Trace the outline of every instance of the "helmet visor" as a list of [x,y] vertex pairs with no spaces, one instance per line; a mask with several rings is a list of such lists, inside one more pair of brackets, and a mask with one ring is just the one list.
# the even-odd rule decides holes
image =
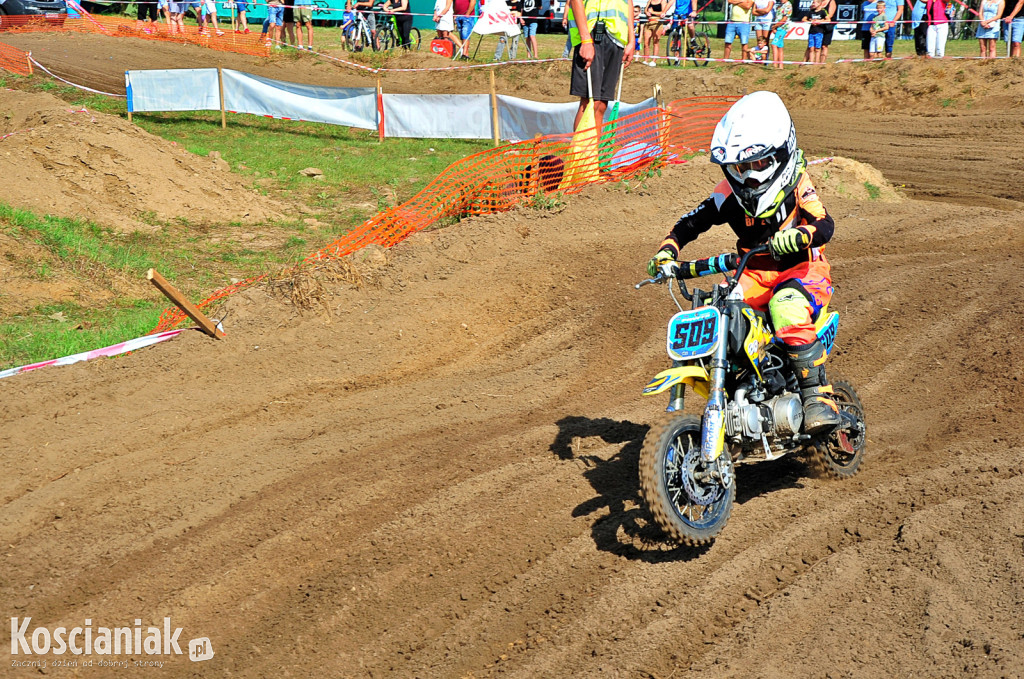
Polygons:
[[775,155],[773,154],[762,158],[738,163],[726,164],[725,169],[736,181],[750,188],[756,188],[772,177],[777,166]]

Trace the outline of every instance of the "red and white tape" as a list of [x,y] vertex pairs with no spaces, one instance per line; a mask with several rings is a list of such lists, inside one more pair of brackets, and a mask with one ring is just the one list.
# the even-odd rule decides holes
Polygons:
[[177,329],[133,339],[106,347],[64,357],[8,369],[0,372],[0,378],[7,377],[49,366],[68,365],[100,357],[110,357],[147,347],[171,339],[185,330]]

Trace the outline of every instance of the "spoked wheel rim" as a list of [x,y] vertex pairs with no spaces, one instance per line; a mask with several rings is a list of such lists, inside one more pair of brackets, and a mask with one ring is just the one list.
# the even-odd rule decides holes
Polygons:
[[695,35],[696,48],[689,51],[696,66],[706,66],[710,58],[711,52],[709,36],[706,33],[700,32]]
[[843,386],[836,384],[834,391],[833,398],[841,413],[847,413],[855,420],[857,426],[833,432],[829,437],[827,444],[828,448],[828,454],[839,467],[847,467],[852,465],[863,451],[866,443],[866,432],[862,424],[864,420],[864,412],[858,401]]
[[681,431],[675,435],[666,455],[663,473],[665,485],[674,511],[683,522],[698,530],[705,530],[714,525],[728,508],[725,489],[716,480],[709,478],[697,478],[708,471],[700,458],[699,432]]

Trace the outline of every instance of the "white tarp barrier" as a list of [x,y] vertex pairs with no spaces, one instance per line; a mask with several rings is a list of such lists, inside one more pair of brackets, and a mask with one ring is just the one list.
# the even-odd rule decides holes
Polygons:
[[391,94],[383,93],[383,100],[385,137],[482,139],[493,138],[492,119],[489,95],[441,95]]
[[131,112],[162,111],[187,111],[220,110],[220,103],[217,70],[213,69],[183,69],[126,71],[127,110]]
[[[305,85],[270,79],[227,69],[223,69],[224,109],[235,112],[340,125],[365,129],[377,129],[376,92],[374,88],[342,88]],[[161,70],[126,71],[128,110],[133,112],[221,110],[217,69],[172,69]]]
[[376,88],[345,88],[298,84],[276,80],[225,69],[223,71],[225,108],[230,111],[314,122],[333,124],[364,129],[377,129]]
[[[512,142],[532,139],[538,135],[547,135],[569,133],[573,132],[573,124],[579,102],[559,103],[537,102],[504,95],[497,95],[501,138]],[[624,117],[642,110],[656,108],[656,102],[653,97],[636,104],[620,103],[619,117]]]

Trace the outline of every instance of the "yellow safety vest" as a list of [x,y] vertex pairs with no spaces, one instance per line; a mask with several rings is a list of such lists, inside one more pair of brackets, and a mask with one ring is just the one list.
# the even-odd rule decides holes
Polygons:
[[[602,21],[606,26],[608,35],[620,46],[625,46],[629,33],[629,0],[584,0],[584,5],[588,29],[592,32],[594,27],[598,20]],[[581,38],[571,8],[567,6],[569,31],[570,38],[574,46],[581,44]]]

